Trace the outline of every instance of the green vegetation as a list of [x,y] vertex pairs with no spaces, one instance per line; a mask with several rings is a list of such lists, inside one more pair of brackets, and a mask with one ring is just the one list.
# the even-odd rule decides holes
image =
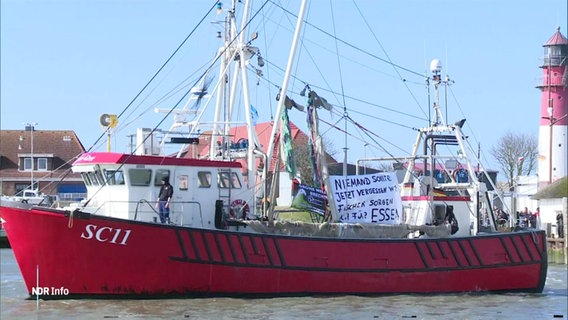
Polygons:
[[276,217],[280,220],[294,221],[309,222],[313,222],[310,213],[306,211],[302,211],[291,209],[293,210],[280,210],[277,208],[275,209],[276,215]]

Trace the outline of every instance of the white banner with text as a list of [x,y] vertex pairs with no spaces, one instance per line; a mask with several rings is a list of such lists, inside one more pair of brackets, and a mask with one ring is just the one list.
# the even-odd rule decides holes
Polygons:
[[394,172],[361,175],[345,176],[330,176],[330,184],[334,202],[340,222],[351,223],[359,223],[400,224],[402,219],[402,203],[400,195],[400,189],[396,175]]

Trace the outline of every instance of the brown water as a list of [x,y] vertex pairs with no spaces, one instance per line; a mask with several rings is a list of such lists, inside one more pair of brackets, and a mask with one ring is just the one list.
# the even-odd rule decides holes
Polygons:
[[195,319],[320,319],[324,320],[339,319],[568,319],[568,291],[567,276],[568,270],[566,265],[550,265],[545,288],[543,294],[466,294],[444,295],[398,295],[374,297],[345,296],[254,299],[221,298],[189,299],[135,300],[96,300],[92,299],[48,301],[29,299],[11,249],[0,249],[1,284],[0,297],[0,319]]

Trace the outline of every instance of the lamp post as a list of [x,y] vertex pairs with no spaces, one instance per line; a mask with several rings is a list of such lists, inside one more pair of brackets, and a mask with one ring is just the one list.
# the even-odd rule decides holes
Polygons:
[[26,129],[30,129],[30,137],[31,147],[30,151],[31,165],[31,181],[30,190],[34,190],[34,149],[33,132],[38,124],[39,123],[34,122],[32,123],[25,123]]

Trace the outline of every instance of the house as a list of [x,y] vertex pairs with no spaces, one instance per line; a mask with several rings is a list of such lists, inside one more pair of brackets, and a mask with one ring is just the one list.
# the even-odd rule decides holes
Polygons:
[[[375,168],[363,166],[357,167],[356,165],[347,163],[345,167],[346,171],[346,175],[367,174],[383,172],[380,170]],[[344,163],[335,162],[335,163],[328,164],[328,171],[329,175],[343,175]],[[359,170],[359,173],[356,171]]]
[[[278,171],[279,173],[278,179],[279,185],[277,189],[277,204],[280,206],[289,206],[292,202],[292,180],[285,169],[285,165],[280,161],[279,170],[274,170],[276,163],[275,156],[270,165],[269,172]],[[246,126],[232,127],[230,133],[230,149],[236,151],[234,154],[238,154],[238,150],[245,150],[248,145]],[[267,153],[269,142],[273,127],[274,122],[266,122],[262,123],[258,123],[254,128],[259,140],[258,142],[264,153]],[[211,132],[205,132],[200,136],[197,148],[192,150],[195,146],[190,146],[184,157],[189,158],[205,156],[209,152],[208,148],[210,144]],[[294,124],[290,121],[290,128],[292,141],[294,146],[306,146],[310,138]],[[273,155],[279,154],[278,150],[280,139],[280,135],[278,132],[274,144]],[[326,158],[329,165],[333,165],[337,162],[327,153]],[[258,157],[255,163],[256,170],[261,170],[263,165]],[[241,162],[246,171],[247,163],[242,159],[235,157],[235,161]],[[221,142],[217,143],[220,149]],[[271,181],[269,176],[268,183]]]
[[566,225],[568,209],[568,177],[564,177],[559,179],[545,188],[543,188],[531,197],[531,199],[538,200],[539,206],[539,211],[541,227],[546,230],[548,235],[553,237],[564,236],[566,233],[566,228],[564,228],[564,235],[558,233],[558,223],[557,216],[563,216],[563,225]]
[[29,189],[31,184],[42,193],[50,195],[58,195],[61,200],[76,200],[86,196],[86,188],[79,173],[71,173],[70,169],[74,160],[85,151],[83,146],[74,132],[65,130],[35,130],[33,126],[28,126],[23,130],[0,130],[0,194],[8,196],[17,195],[25,189]]

